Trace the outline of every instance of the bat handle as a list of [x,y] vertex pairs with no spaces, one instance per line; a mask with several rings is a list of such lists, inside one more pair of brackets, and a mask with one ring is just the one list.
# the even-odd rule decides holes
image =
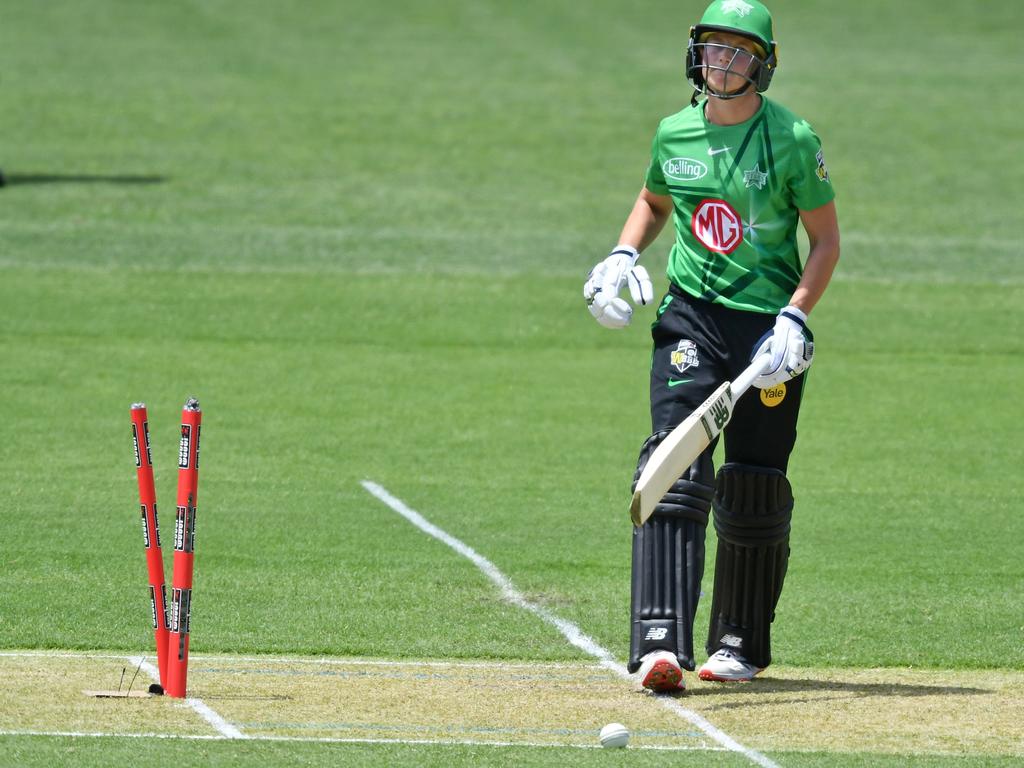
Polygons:
[[732,396],[734,402],[748,390],[755,379],[764,372],[770,362],[771,358],[770,353],[766,352],[755,358],[749,366],[741,373],[737,377],[730,385]]

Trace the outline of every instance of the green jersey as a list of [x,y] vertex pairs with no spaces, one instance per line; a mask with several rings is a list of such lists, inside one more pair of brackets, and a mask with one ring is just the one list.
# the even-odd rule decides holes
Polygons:
[[802,268],[797,245],[798,210],[815,210],[835,197],[818,138],[808,123],[763,96],[759,111],[743,124],[719,126],[707,121],[702,103],[663,119],[655,135],[645,185],[654,194],[672,196],[676,239],[668,258],[668,279],[693,296],[741,310],[776,313],[787,304],[800,279]]

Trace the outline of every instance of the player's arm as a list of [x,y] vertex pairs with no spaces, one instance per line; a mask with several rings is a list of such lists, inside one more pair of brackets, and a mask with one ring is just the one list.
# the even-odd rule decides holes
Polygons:
[[819,207],[812,210],[800,210],[799,215],[803,226],[808,236],[810,248],[801,279],[788,304],[799,309],[808,316],[823,294],[830,280],[840,255],[840,237],[834,200]]
[[813,361],[813,345],[805,335],[807,317],[825,291],[839,258],[839,232],[834,202],[830,201],[816,208],[808,210],[798,209],[800,218],[809,239],[810,249],[801,279],[787,306],[780,311],[773,330],[755,352],[755,356],[767,351],[772,355],[768,368],[754,382],[756,386],[763,388],[775,386],[802,373]]
[[657,194],[644,187],[636,199],[634,206],[626,221],[619,238],[619,243],[629,245],[641,252],[655,240],[672,214],[673,204],[671,196]]

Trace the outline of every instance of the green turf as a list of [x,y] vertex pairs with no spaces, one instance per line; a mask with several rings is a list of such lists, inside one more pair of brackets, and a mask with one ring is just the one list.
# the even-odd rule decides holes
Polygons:
[[[493,586],[467,562],[410,527],[359,487],[371,478],[494,561],[527,595],[580,626],[621,659],[627,651],[629,534],[625,495],[637,449],[648,433],[646,317],[619,334],[596,327],[579,298],[582,276],[611,246],[639,186],[653,127],[690,96],[679,70],[686,29],[701,4],[452,1],[431,3],[280,3],[47,2],[5,9],[1,165],[11,184],[0,191],[0,384],[7,406],[0,451],[6,495],[0,513],[0,647],[142,649],[151,645],[127,408],[136,399],[149,403],[161,509],[172,507],[177,418],[186,395],[199,396],[205,413],[192,646],[195,650],[437,657],[578,658],[555,630],[498,600]],[[1013,88],[987,87],[967,64],[980,50],[995,51],[1007,74],[1021,69],[1017,2],[888,3],[818,4],[774,2],[782,65],[770,94],[816,125],[838,193],[844,252],[835,281],[811,321],[819,344],[792,466],[797,502],[790,572],[774,630],[776,659],[792,665],[1024,667],[1024,530],[1017,392],[1024,369],[1024,272],[1015,193],[1024,181]],[[660,273],[668,241],[663,237],[644,258]],[[23,745],[25,761],[54,756]],[[233,747],[209,746],[229,766]]]
[[[591,750],[548,747],[487,747],[241,742],[178,740],[174,739],[153,741],[130,738],[46,738],[26,736],[0,736],[0,766],[45,767],[57,764],[72,764],[86,768],[123,762],[138,766],[162,766],[179,761],[218,768],[254,765],[325,766],[359,766],[382,763],[395,768],[446,768],[455,765],[562,768],[567,765],[588,767],[671,766],[711,768],[738,768],[752,764],[745,757],[729,752],[696,752],[633,750]],[[771,753],[770,758],[792,768],[814,768],[840,765],[852,768],[946,768],[969,765],[973,768],[1008,768],[1019,763],[1015,758],[998,758],[951,756],[901,756],[880,754],[788,753]]]
[[[374,276],[286,276],[96,272],[86,294],[65,271],[8,270],[5,304],[15,308],[7,389],[18,416],[18,441],[3,448],[19,513],[8,521],[18,565],[3,576],[21,606],[6,638],[23,647],[138,647],[149,630],[122,606],[125,595],[145,599],[126,415],[131,400],[150,399],[159,492],[166,508],[173,490],[179,391],[200,393],[207,411],[197,548],[196,649],[379,654],[381,634],[394,622],[417,629],[389,637],[388,654],[561,658],[574,653],[554,631],[495,602],[491,585],[465,561],[426,539],[362,490],[359,480],[372,478],[486,554],[528,593],[573,619],[621,655],[626,651],[622,617],[628,600],[628,522],[621,512],[623,487],[642,426],[645,348],[639,332],[601,338],[574,304],[558,306],[571,281],[418,277],[419,290],[444,294],[455,315],[425,313],[415,322],[379,300],[390,280]],[[938,300],[948,312],[971,304],[954,286],[875,286],[864,296],[856,285],[839,282],[821,313],[825,347],[813,377],[793,472],[799,498],[792,571],[777,625],[778,659],[797,664],[980,666],[1021,664],[1018,628],[1004,622],[1019,604],[1020,562],[992,556],[990,539],[972,534],[993,527],[1010,543],[1024,534],[1001,469],[985,456],[1021,457],[1009,421],[978,429],[979,411],[947,402],[951,384],[965,403],[1012,400],[1020,340],[997,319],[1013,306],[1016,287],[993,288],[978,321],[992,323],[980,350],[953,339],[938,360],[926,351],[943,345],[941,331],[927,324],[927,308]],[[488,290],[528,297],[525,312],[558,315],[579,343],[570,344],[550,323],[487,325],[491,308],[476,298]],[[898,299],[910,315],[921,312],[911,340],[882,315],[878,335],[865,343],[841,320],[846,306],[873,312]],[[214,314],[181,325],[174,298],[187,293]],[[31,309],[47,298],[65,309],[47,317]],[[439,586],[462,596],[439,604],[431,598]],[[75,607],[84,593],[91,596],[85,623]],[[973,375],[979,354],[986,359],[987,379]],[[45,537],[35,533],[40,518],[53,519]],[[603,403],[607,413],[593,420],[594,403]]]

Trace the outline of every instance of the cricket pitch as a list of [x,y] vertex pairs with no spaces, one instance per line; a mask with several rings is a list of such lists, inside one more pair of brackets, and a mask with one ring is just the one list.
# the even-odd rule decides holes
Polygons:
[[[609,722],[623,722],[632,731],[630,749],[722,750],[696,727],[595,663],[460,662],[329,658],[240,657],[194,654],[190,660],[188,701],[159,697],[94,698],[83,690],[147,689],[152,679],[131,662],[128,655],[7,651],[0,654],[0,734],[100,735],[329,741],[563,746],[596,747],[599,728]],[[751,749],[763,751],[799,750],[951,755],[956,754],[1012,756],[1022,754],[1019,725],[1024,719],[1024,672],[1001,670],[944,671],[895,669],[832,670],[776,667],[749,685],[705,683],[687,674],[688,691],[675,699]]]

